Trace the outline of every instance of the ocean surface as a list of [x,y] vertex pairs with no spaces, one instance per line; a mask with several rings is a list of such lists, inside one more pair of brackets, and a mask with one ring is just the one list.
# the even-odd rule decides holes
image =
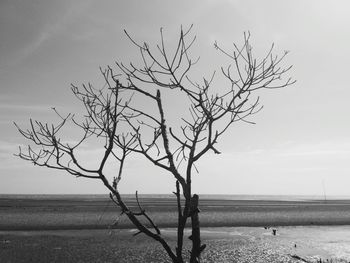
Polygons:
[[[334,196],[325,198],[321,196],[298,196],[254,195],[201,195],[199,204],[201,223],[202,227],[227,227],[250,226],[296,226],[319,225],[350,225],[350,197]],[[19,230],[78,229],[107,229],[118,219],[118,228],[132,228],[133,226],[125,215],[119,216],[122,212],[111,200],[108,195],[0,195],[0,230]],[[133,212],[139,212],[139,204],[148,212],[161,227],[175,227],[177,223],[177,203],[174,195],[139,195],[139,203],[137,201],[134,195],[123,195],[124,202]]]
[[[327,196],[321,195],[246,195],[224,194],[199,194],[200,199],[230,200],[261,200],[284,201],[297,201],[320,200],[324,201],[331,200],[350,200],[350,195],[331,195]],[[34,199],[45,199],[49,198],[60,199],[69,199],[73,198],[82,199],[90,199],[92,200],[108,198],[108,194],[0,194],[0,198],[4,198],[23,199],[27,198]],[[139,197],[144,198],[174,198],[174,195],[170,194],[139,194]],[[124,197],[129,198],[133,198],[136,196],[133,194],[123,194]]]

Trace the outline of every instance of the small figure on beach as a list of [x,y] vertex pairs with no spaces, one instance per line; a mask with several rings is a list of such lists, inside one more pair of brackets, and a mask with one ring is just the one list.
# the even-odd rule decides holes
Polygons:
[[272,234],[275,236],[277,232],[277,229],[272,229]]
[[294,248],[297,248],[297,246],[298,245],[294,244]]

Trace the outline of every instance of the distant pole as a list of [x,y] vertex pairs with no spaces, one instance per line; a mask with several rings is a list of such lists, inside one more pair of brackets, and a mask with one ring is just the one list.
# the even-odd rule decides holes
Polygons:
[[327,201],[326,196],[326,191],[325,187],[324,180],[322,180],[323,191],[324,195],[324,201],[326,202]]

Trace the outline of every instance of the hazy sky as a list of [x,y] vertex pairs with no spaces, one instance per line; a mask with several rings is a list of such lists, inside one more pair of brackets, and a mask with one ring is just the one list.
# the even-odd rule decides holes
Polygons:
[[[224,194],[300,194],[323,195],[323,184],[328,195],[350,195],[350,92],[349,84],[350,30],[349,1],[294,0],[236,1],[203,0],[193,1],[33,1],[4,0],[0,2],[0,157],[0,193],[105,193],[104,188],[96,181],[75,178],[68,174],[34,166],[14,157],[19,145],[26,144],[13,126],[13,120],[23,127],[28,126],[28,118],[52,121],[57,120],[50,108],[54,107],[64,112],[76,111],[79,105],[71,95],[70,83],[80,84],[86,82],[99,83],[99,66],[111,65],[117,60],[127,62],[136,58],[136,53],[123,33],[126,28],[137,40],[155,43],[159,38],[159,28],[163,27],[168,41],[175,40],[181,26],[195,25],[193,31],[198,37],[193,53],[202,55],[196,70],[207,76],[211,71],[221,66],[217,51],[212,47],[215,40],[230,49],[233,42],[241,43],[244,31],[251,31],[253,47],[258,51],[267,50],[273,41],[276,52],[291,51],[285,62],[294,65],[291,76],[298,81],[294,86],[285,89],[262,92],[261,100],[265,107],[254,119],[256,125],[237,123],[217,147],[224,153],[220,155],[208,154],[199,166],[200,175],[194,175],[194,191],[201,193]],[[156,169],[143,160],[135,157],[127,163],[121,189],[125,193],[133,193],[136,189],[141,193],[170,193],[174,190],[173,178],[168,174]],[[84,153],[88,161],[94,161],[97,150],[93,146]]]

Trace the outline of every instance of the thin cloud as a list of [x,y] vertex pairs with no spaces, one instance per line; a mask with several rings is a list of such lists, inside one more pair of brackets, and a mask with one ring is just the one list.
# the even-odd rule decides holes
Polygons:
[[292,157],[292,156],[296,157],[298,156],[302,157],[311,156],[331,156],[338,155],[336,156],[350,155],[350,140],[335,140],[333,141],[323,141],[316,143],[303,144],[293,145],[285,149],[281,149],[280,152],[281,156]]
[[36,111],[42,112],[45,111],[45,112],[52,108],[52,106],[46,105],[28,105],[10,104],[0,104],[0,111],[6,110],[11,111],[23,111],[27,112]]
[[53,23],[47,24],[37,37],[28,45],[20,51],[18,57],[13,62],[13,64],[17,64],[24,60],[43,46],[46,42],[59,33],[65,30],[70,23],[85,10],[90,5],[91,1],[84,1],[80,3],[69,7],[63,15],[58,20]]
[[6,141],[0,140],[0,154],[1,170],[5,169],[14,168],[18,167],[18,157],[14,156],[14,154],[17,154],[19,150],[19,146],[23,147],[27,147],[25,145],[17,143],[14,143]]

